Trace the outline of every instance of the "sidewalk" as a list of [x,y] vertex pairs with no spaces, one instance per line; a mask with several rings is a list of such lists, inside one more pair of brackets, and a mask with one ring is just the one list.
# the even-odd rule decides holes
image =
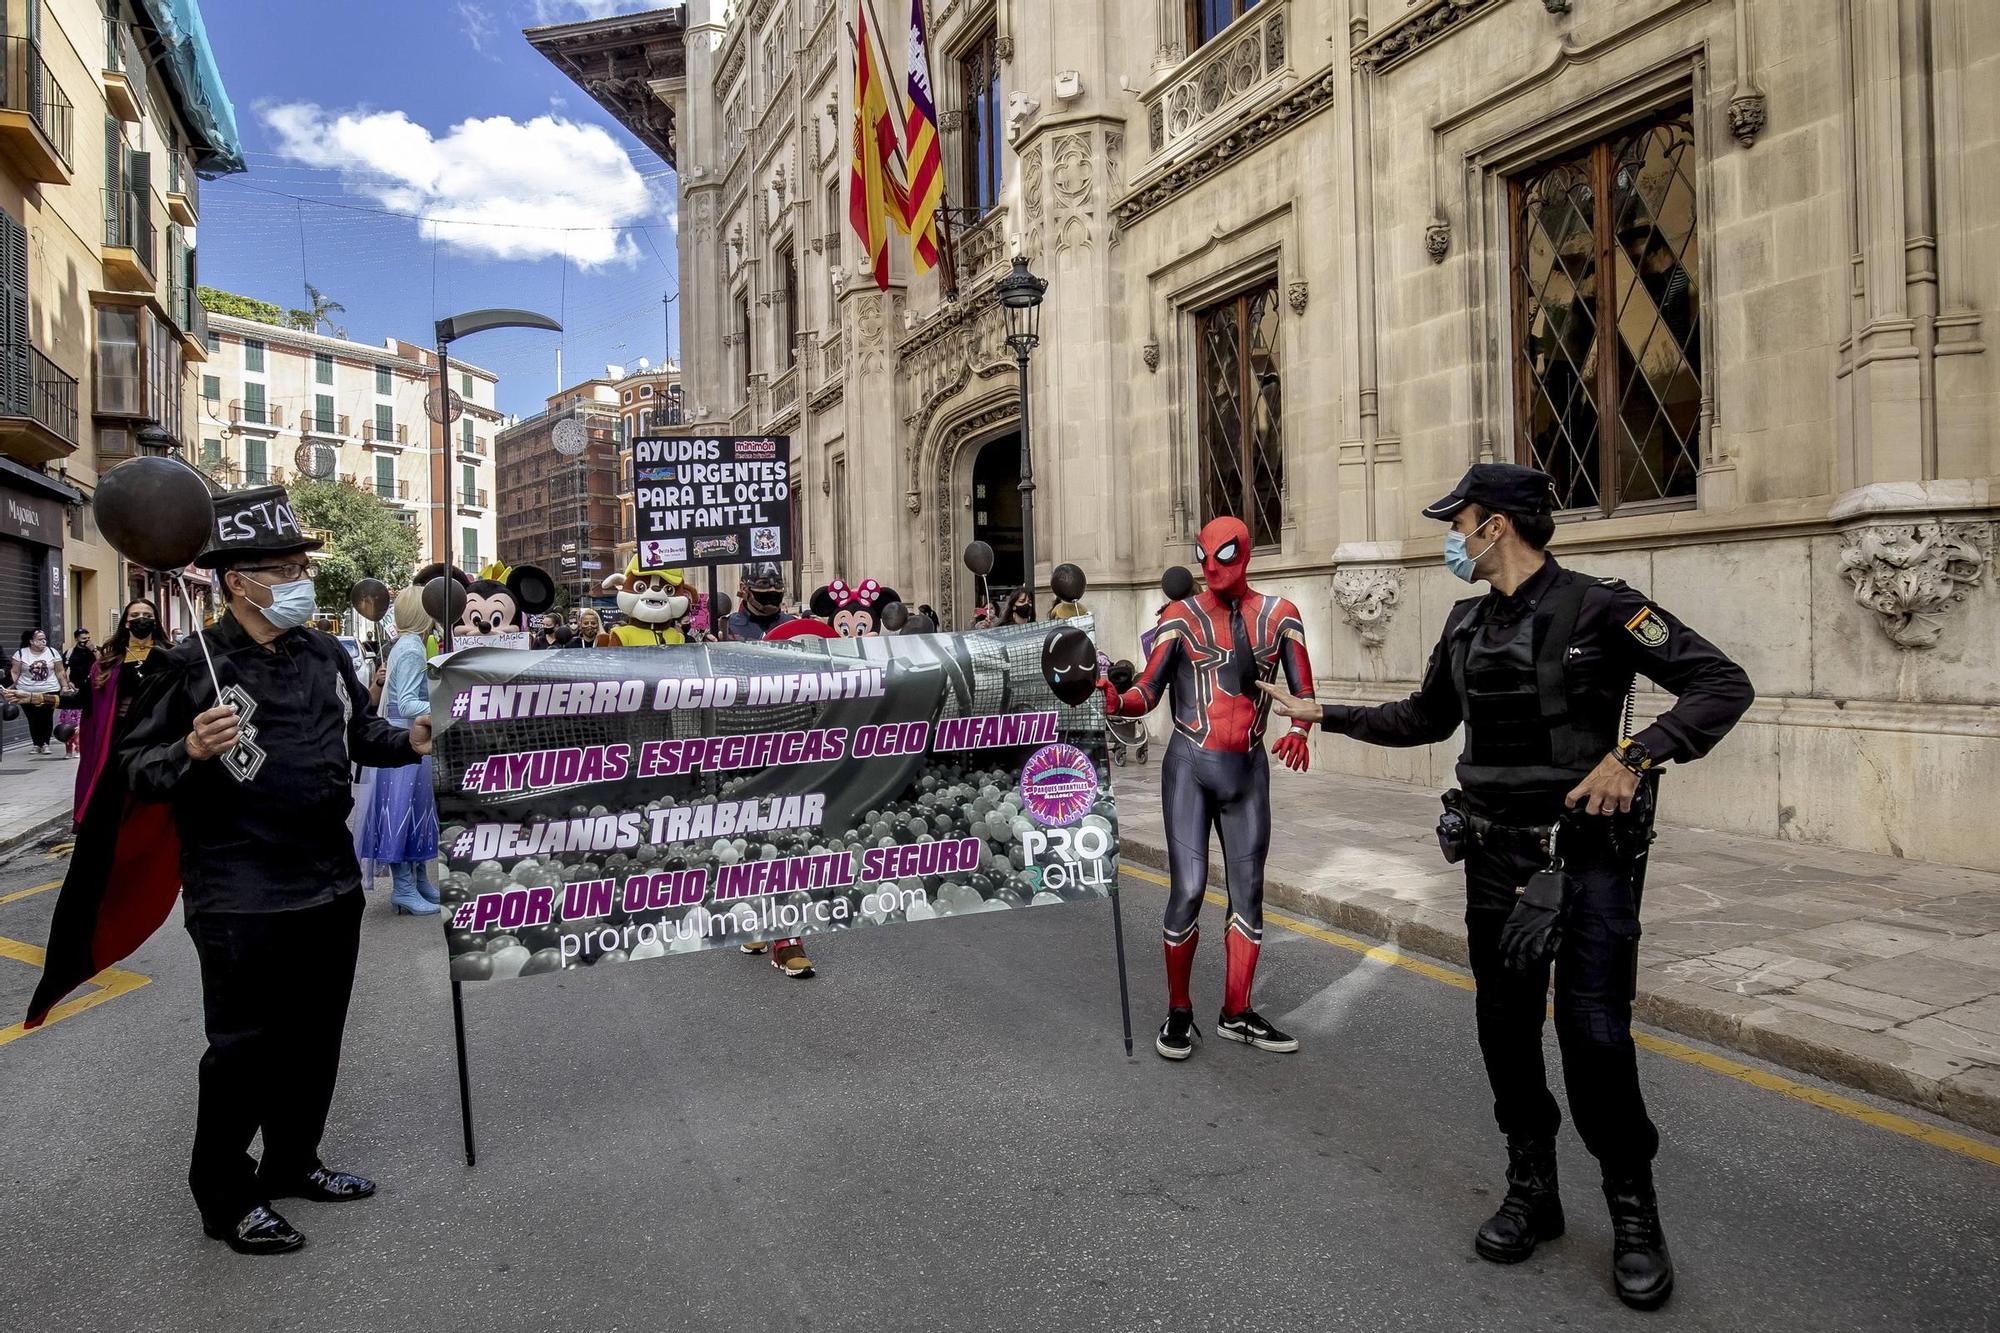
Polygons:
[[[0,854],[31,840],[54,820],[67,821],[72,812],[78,760],[62,757],[36,758],[31,747],[24,743],[19,746],[9,745],[4,755],[0,755]],[[59,753],[60,747],[52,744],[51,753]]]
[[[1918,1106],[1990,1132],[2000,1133],[2000,875],[1865,854],[1663,825],[1654,847],[1644,898],[1637,1018],[1644,1022]],[[1436,792],[1393,783],[1326,773],[1295,774],[1273,763],[1273,846],[1267,868],[1268,903],[1464,966],[1463,872],[1444,862],[1435,844]],[[1137,864],[1165,867],[1156,747],[1150,763],[1113,770],[1124,855]],[[1212,888],[1223,886],[1220,856],[1212,856]]]

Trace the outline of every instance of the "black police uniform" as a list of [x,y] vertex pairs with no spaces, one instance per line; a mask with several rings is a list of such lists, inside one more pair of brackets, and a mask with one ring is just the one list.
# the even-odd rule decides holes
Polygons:
[[[1591,578],[1550,558],[1510,595],[1494,591],[1453,605],[1416,694],[1378,707],[1322,705],[1323,728],[1380,746],[1413,746],[1446,741],[1463,723],[1466,737],[1456,770],[1463,797],[1446,801],[1465,814],[1468,944],[1475,979],[1477,1033],[1499,1125],[1510,1140],[1510,1192],[1549,1212],[1517,1215],[1497,1237],[1482,1227],[1481,1254],[1504,1262],[1526,1257],[1536,1239],[1561,1234],[1552,1145],[1561,1115],[1546,1083],[1541,1035],[1550,983],[1549,959],[1516,971],[1502,961],[1501,938],[1524,885],[1551,862],[1550,833],[1569,880],[1554,968],[1556,1026],[1570,1108],[1580,1136],[1603,1169],[1615,1221],[1622,1215],[1613,1188],[1640,1189],[1666,1283],[1648,1303],[1663,1300],[1672,1280],[1651,1197],[1650,1166],[1659,1141],[1639,1087],[1630,1022],[1636,983],[1640,901],[1650,820],[1565,813],[1564,798],[1621,741],[1623,712],[1636,673],[1679,696],[1673,706],[1633,738],[1658,763],[1699,759],[1729,731],[1754,699],[1746,673],[1713,645],[1620,580]],[[1548,513],[1547,476],[1526,468],[1488,463],[1473,469],[1457,490],[1425,513],[1447,519],[1467,502],[1516,513]],[[1620,1295],[1634,1300],[1620,1269]]]

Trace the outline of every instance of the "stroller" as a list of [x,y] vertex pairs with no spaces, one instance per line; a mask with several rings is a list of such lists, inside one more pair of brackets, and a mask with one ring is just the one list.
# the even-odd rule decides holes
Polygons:
[[[1141,764],[1146,762],[1150,738],[1146,718],[1106,717],[1109,757],[1116,766],[1125,766],[1129,759]],[[1130,688],[1137,672],[1132,662],[1121,660],[1110,666],[1105,674],[1120,692]],[[1154,630],[1141,635],[1142,651],[1150,658]]]

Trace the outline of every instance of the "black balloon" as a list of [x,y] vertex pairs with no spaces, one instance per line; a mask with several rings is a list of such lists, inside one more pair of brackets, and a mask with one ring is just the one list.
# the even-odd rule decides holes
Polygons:
[[441,625],[456,625],[465,608],[467,597],[465,586],[458,580],[439,575],[426,582],[422,592],[422,601],[425,612],[433,621]]
[[364,578],[355,583],[350,593],[350,605],[357,614],[365,619],[378,622],[384,619],[390,608],[392,599],[389,588],[380,579]]
[[891,634],[901,632],[909,622],[910,614],[905,605],[899,601],[888,603],[881,608],[878,614],[878,619],[882,628]]
[[111,545],[128,560],[149,570],[168,571],[186,567],[209,545],[215,528],[214,505],[205,479],[177,457],[145,456],[124,463],[103,474],[93,495],[92,508],[97,525]]
[[984,577],[991,573],[995,559],[992,547],[984,541],[973,541],[965,549],[963,560],[968,570],[978,576]]
[[67,723],[59,723],[53,729],[53,738],[66,746],[77,733],[78,729],[75,725]]
[[1079,629],[1068,627],[1052,631],[1045,639],[1042,652],[1042,667],[1045,680],[1058,699],[1073,707],[1080,705],[1088,699],[1095,688],[1097,665],[1097,651],[1089,636]]
[[733,607],[732,601],[728,594],[719,592],[715,596],[711,619],[716,629],[721,629],[721,623],[732,613]]
[[1081,601],[1086,589],[1086,580],[1083,571],[1074,563],[1064,563],[1053,569],[1051,577],[1051,589],[1059,599],[1072,602]]
[[1130,660],[1120,659],[1110,665],[1106,675],[1113,685],[1121,692],[1131,688],[1137,676],[1137,669]]
[[910,616],[905,632],[911,634],[931,634],[937,632],[937,623],[929,616],[919,612]]
[[22,715],[20,706],[10,701],[0,703],[0,721],[14,721]]
[[1163,593],[1170,601],[1178,601],[1190,596],[1194,590],[1194,579],[1192,574],[1185,566],[1174,566],[1167,569],[1163,574],[1160,585]]

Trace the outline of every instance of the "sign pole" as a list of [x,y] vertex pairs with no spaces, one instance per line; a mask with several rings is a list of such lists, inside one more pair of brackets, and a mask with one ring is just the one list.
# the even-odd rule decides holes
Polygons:
[[[1115,876],[1109,890],[1123,1025],[1123,1035],[1125,1054],[1130,1057],[1133,1051],[1133,1042],[1127,971],[1122,925],[1122,915],[1118,883]],[[468,1145],[470,1131],[468,1122]]]
[[719,603],[719,583],[718,566],[712,562],[708,567],[708,612],[710,619],[710,633],[718,639],[722,638],[722,626],[718,623],[717,610]]
[[462,996],[462,983],[454,977],[451,984],[457,1055],[457,1068],[465,1157],[468,1168],[477,1165],[472,1114],[470,1106],[469,1080]]

